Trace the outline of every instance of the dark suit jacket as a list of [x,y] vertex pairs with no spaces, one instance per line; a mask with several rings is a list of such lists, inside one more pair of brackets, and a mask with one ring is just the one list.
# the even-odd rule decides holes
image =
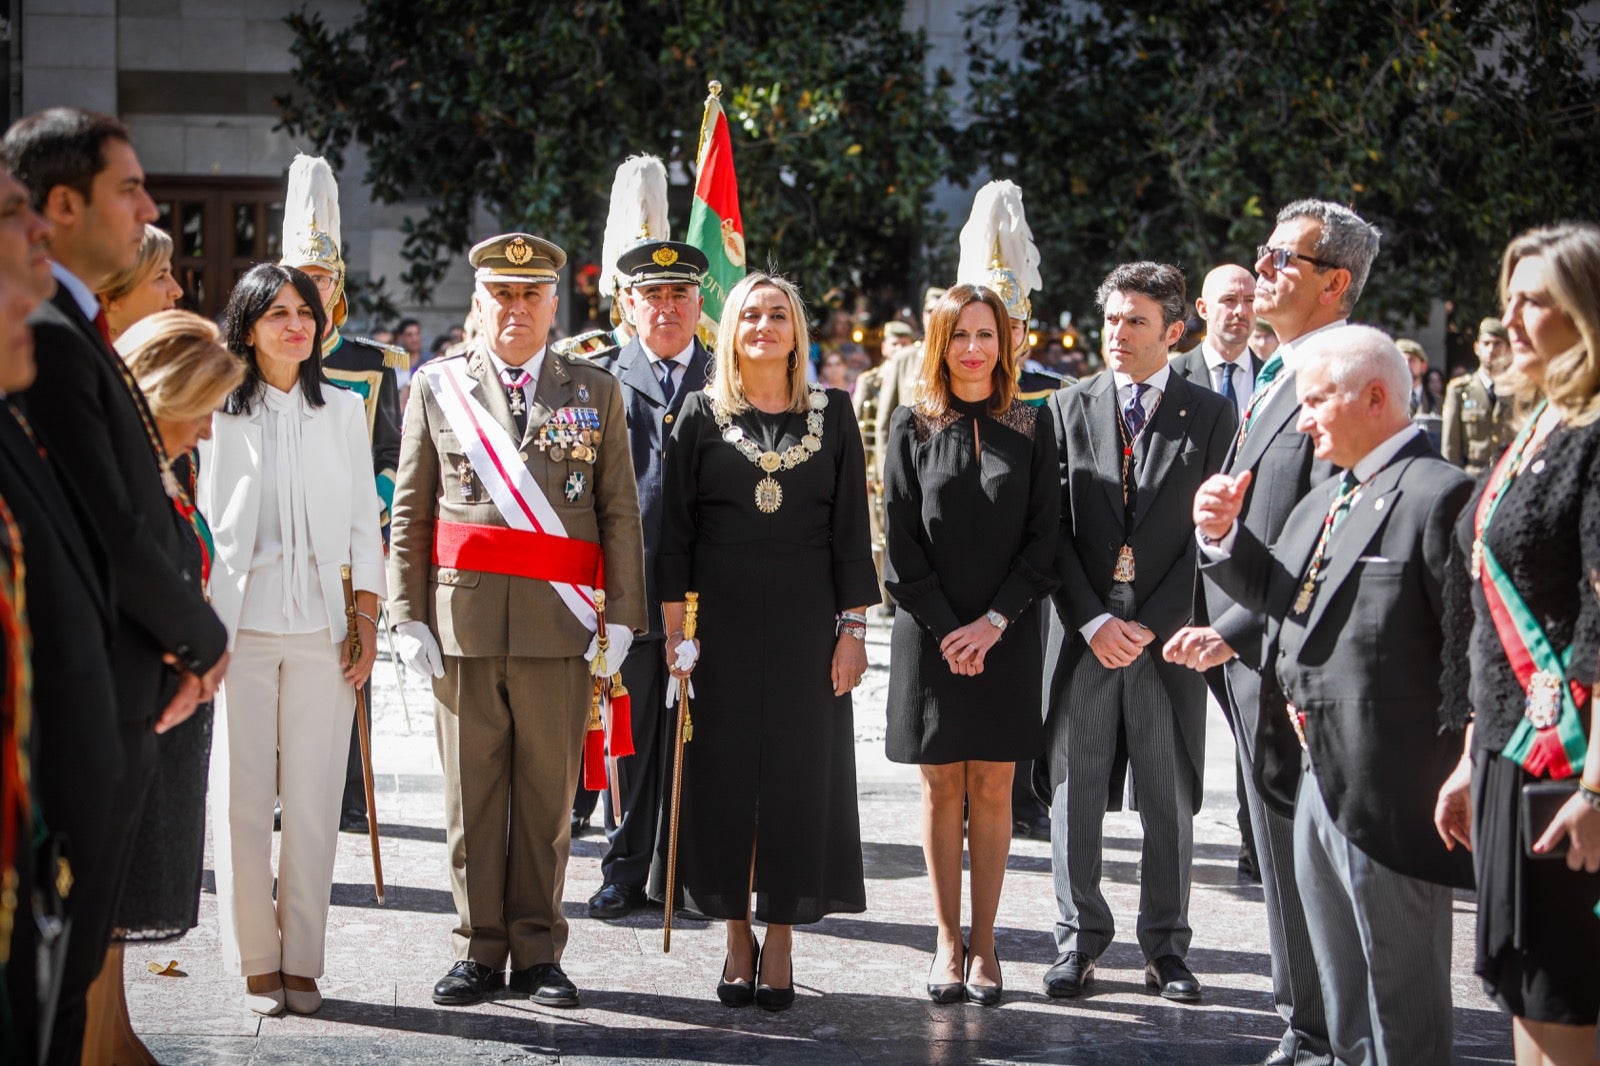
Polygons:
[[[1300,747],[1291,735],[1285,744],[1281,735],[1261,736],[1260,721],[1282,711],[1283,697],[1271,672],[1261,674],[1267,621],[1264,615],[1238,604],[1210,578],[1203,579],[1197,598],[1196,618],[1212,626],[1239,656],[1225,665],[1229,688],[1239,719],[1234,728],[1246,731],[1254,758],[1251,770],[1262,797],[1280,813],[1291,816],[1300,767]],[[1234,476],[1251,469],[1254,479],[1246,495],[1239,523],[1269,548],[1276,542],[1287,516],[1312,487],[1335,474],[1334,466],[1315,457],[1312,440],[1294,428],[1299,411],[1293,371],[1284,371],[1281,384],[1259,410],[1242,448],[1231,450],[1223,471]]]
[[[1268,660],[1290,702],[1305,714],[1305,735],[1317,783],[1339,829],[1369,856],[1400,873],[1447,885],[1472,886],[1471,856],[1463,849],[1447,852],[1432,825],[1437,791],[1460,757],[1461,737],[1438,730],[1443,660],[1443,589],[1454,526],[1473,486],[1470,479],[1439,457],[1419,434],[1371,479],[1329,541],[1318,590],[1304,616],[1291,611],[1340,481],[1330,480],[1310,492],[1290,515],[1270,552],[1250,529],[1241,528],[1229,559],[1202,564],[1207,575],[1273,621]],[[1264,715],[1263,729],[1293,733],[1286,713]]]
[[117,607],[114,667],[121,720],[138,721],[154,717],[169,696],[171,673],[161,657],[173,653],[186,668],[200,674],[214,665],[226,649],[226,630],[206,602],[196,577],[183,571],[183,539],[194,535],[163,489],[159,466],[140,414],[148,411],[142,394],[128,391],[118,369],[118,359],[63,287],[31,317],[39,366],[36,383],[23,394],[26,412],[55,460],[79,489],[109,559]]
[[1060,585],[1053,596],[1065,627],[1052,687],[1063,685],[1083,655],[1091,653],[1078,628],[1106,611],[1112,573],[1122,544],[1130,543],[1136,556],[1135,619],[1156,633],[1148,648],[1175,711],[1195,780],[1194,807],[1198,811],[1203,790],[1205,695],[1201,675],[1161,659],[1160,646],[1191,619],[1197,550],[1192,517],[1192,499],[1201,482],[1220,468],[1236,427],[1234,411],[1225,399],[1174,374],[1140,441],[1133,529],[1127,529],[1122,494],[1118,399],[1112,374],[1108,370],[1053,395],[1047,405],[1059,443],[1063,512],[1056,564]]
[[705,387],[711,364],[709,351],[696,338],[687,368],[679,374],[675,395],[669,405],[649,355],[637,335],[626,346],[609,348],[590,357],[591,361],[612,373],[621,384],[628,425],[630,447],[637,485],[644,542],[645,571],[649,606],[649,631],[645,639],[661,639],[664,635],[660,607],[655,581],[655,559],[661,531],[662,516],[663,456],[677,416],[688,396]]
[[[0,401],[0,491],[20,531],[26,567],[25,591],[32,642],[32,787],[35,805],[51,833],[65,838],[74,874],[86,883],[112,876],[107,866],[113,785],[121,774],[122,761],[112,669],[112,643],[115,618],[105,557],[76,492],[27,437],[8,402]],[[32,886],[24,881],[14,931],[12,964],[6,971],[14,1006],[35,1004],[33,953],[37,943],[28,894]],[[66,906],[83,938],[110,922],[110,914],[85,911],[85,891],[70,895]],[[68,977],[65,994],[81,997],[94,973],[92,969]],[[24,1044],[32,1041],[33,1013],[20,1014]],[[35,868],[39,877],[54,877],[54,869],[42,864]]]

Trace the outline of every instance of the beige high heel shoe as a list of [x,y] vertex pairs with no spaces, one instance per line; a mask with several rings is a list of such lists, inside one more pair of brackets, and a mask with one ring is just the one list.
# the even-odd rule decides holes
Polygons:
[[[285,992],[279,974],[268,974],[252,975],[246,978],[246,1003],[250,1010],[265,1017],[272,1017],[282,1014],[285,1009]],[[276,982],[276,987],[265,987],[269,979]],[[259,985],[264,987],[253,987]]]

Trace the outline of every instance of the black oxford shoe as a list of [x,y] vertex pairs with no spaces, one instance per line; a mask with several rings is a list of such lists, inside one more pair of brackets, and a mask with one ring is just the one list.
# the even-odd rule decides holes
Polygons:
[[1280,1046],[1273,1049],[1262,1062],[1261,1066],[1293,1066],[1294,1056]]
[[1094,960],[1081,952],[1070,951],[1047,971],[1044,977],[1044,987],[1048,996],[1055,998],[1073,998],[1083,993],[1092,981],[1095,969]]
[[1145,972],[1145,983],[1148,988],[1156,989],[1163,998],[1179,1002],[1198,1002],[1201,997],[1200,984],[1182,959],[1175,955],[1165,955],[1148,962]]
[[527,994],[534,1003],[552,1007],[577,1007],[579,1003],[578,989],[557,963],[542,963],[523,970],[512,971],[509,984],[512,991]]
[[456,1006],[475,1004],[504,985],[504,976],[500,971],[470,960],[462,960],[454,964],[444,977],[437,982],[433,990],[433,1000],[436,1004]]
[[622,918],[646,903],[645,889],[609,883],[602,886],[588,901],[588,913],[591,918],[608,920]]

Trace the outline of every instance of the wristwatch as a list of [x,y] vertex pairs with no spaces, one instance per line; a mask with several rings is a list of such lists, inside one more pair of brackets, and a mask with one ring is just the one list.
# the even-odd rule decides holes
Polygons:
[[991,609],[986,612],[985,617],[987,621],[997,629],[1003,632],[1009,624],[1009,620],[1002,614],[995,610]]

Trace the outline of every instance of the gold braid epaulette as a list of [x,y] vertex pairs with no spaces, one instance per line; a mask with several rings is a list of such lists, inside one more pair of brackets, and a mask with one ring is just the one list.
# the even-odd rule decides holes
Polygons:
[[553,350],[559,354],[569,356],[587,357],[615,346],[616,342],[610,331],[604,330],[592,330],[581,334],[555,342],[552,346]]
[[384,343],[362,336],[346,335],[346,339],[366,345],[379,350],[383,353],[385,367],[399,371],[409,368],[409,355],[403,347],[397,345]]

